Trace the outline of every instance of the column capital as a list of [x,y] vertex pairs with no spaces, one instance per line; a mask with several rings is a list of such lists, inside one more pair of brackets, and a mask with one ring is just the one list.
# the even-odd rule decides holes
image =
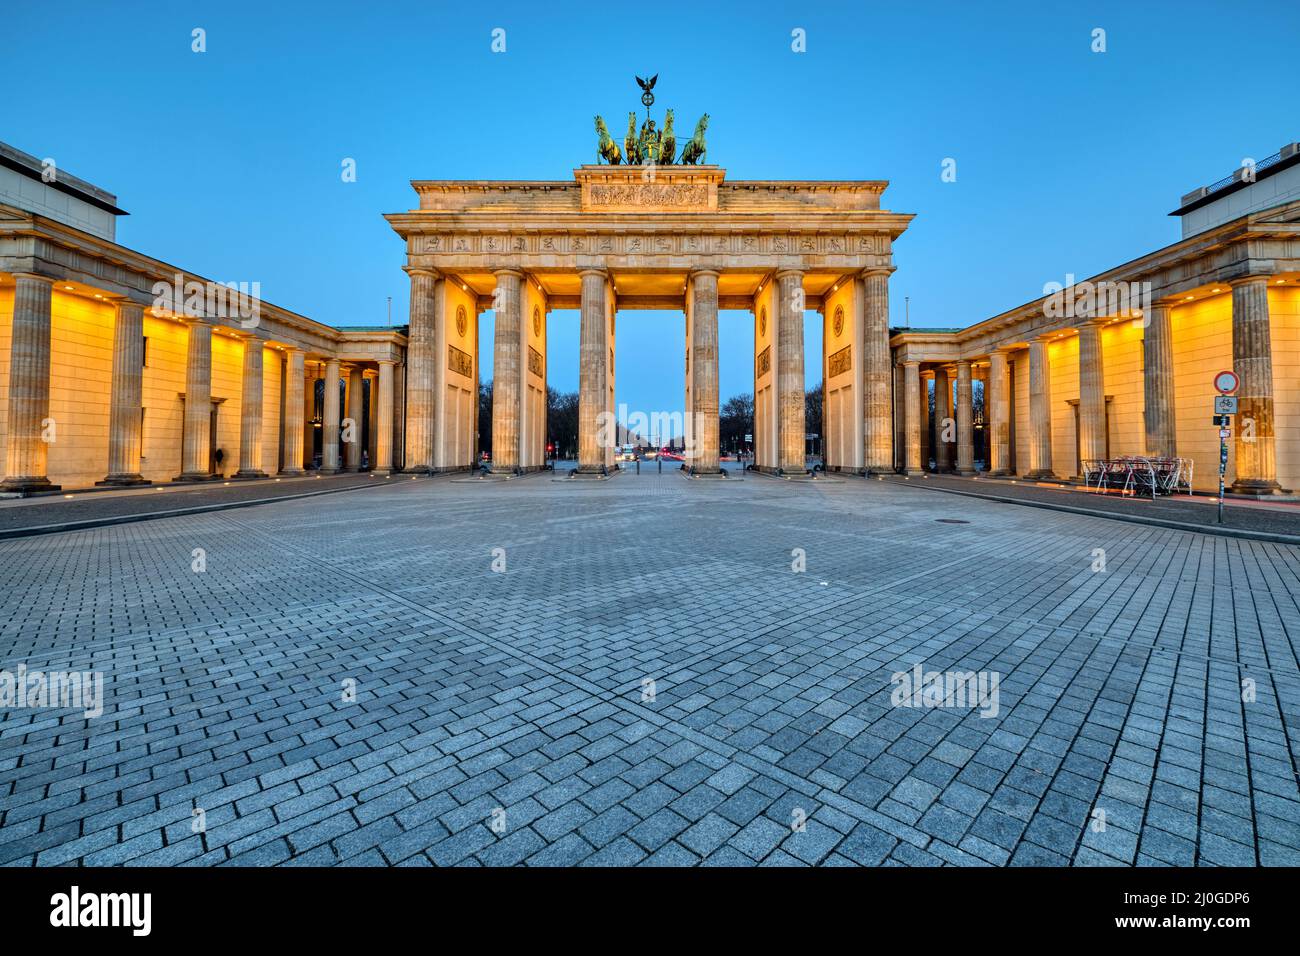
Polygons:
[[517,268],[509,267],[497,268],[492,270],[492,274],[498,279],[504,276],[513,276],[523,280],[524,275],[523,271]]
[[386,365],[391,367],[397,364],[396,360],[390,359],[378,359],[376,363],[380,366],[384,366]]
[[1226,283],[1232,288],[1260,284],[1267,285],[1272,277],[1272,274],[1257,274],[1230,279]]
[[13,279],[23,279],[29,281],[37,281],[45,283],[52,287],[59,280],[55,277],[48,276],[41,274],[29,272],[12,272]]
[[438,270],[430,267],[406,265],[401,268],[411,277],[417,276],[424,276],[435,279],[442,278],[443,274]]
[[864,278],[875,275],[880,275],[887,278],[898,268],[895,266],[885,266],[873,265],[860,270],[858,275]]
[[712,276],[716,278],[721,274],[719,269],[708,267],[691,268],[688,274],[691,279],[695,279],[702,276]]
[[578,274],[580,278],[589,275],[595,275],[604,278],[608,278],[608,270],[603,268],[589,267],[585,267],[578,270]]
[[919,370],[921,362],[917,360],[907,360],[898,364],[905,368],[916,368]]
[[805,271],[801,269],[783,268],[775,272],[773,276],[774,280],[779,281],[784,278],[789,277],[798,277],[801,281],[805,274]]

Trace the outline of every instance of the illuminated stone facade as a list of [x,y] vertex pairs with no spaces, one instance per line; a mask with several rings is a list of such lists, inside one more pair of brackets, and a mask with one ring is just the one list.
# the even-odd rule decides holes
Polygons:
[[[75,179],[67,192],[86,208],[64,221],[48,214],[0,197],[0,441],[5,463],[3,490],[22,492],[167,481],[299,475],[306,469],[433,472],[471,469],[478,459],[479,315],[494,310],[493,470],[512,473],[544,467],[546,451],[547,319],[553,309],[574,309],[581,319],[579,444],[579,473],[605,473],[613,464],[614,443],[600,427],[613,414],[616,313],[633,308],[679,310],[685,324],[687,464],[699,475],[718,474],[718,311],[748,310],[754,323],[754,445],[759,468],[789,475],[804,473],[804,380],[823,380],[825,466],[854,473],[937,470],[1050,479],[1076,476],[1084,459],[1143,454],[1192,458],[1197,489],[1217,483],[1218,431],[1212,424],[1214,372],[1235,368],[1242,383],[1227,480],[1241,494],[1271,494],[1300,486],[1300,201],[1292,198],[1227,220],[1201,211],[1216,193],[1192,194],[1184,206],[1211,226],[1116,269],[963,329],[912,331],[888,326],[892,247],[912,218],[880,208],[886,182],[730,181],[718,166],[659,168],[587,166],[565,181],[415,181],[418,207],[386,218],[406,243],[411,302],[409,328],[333,328],[251,297],[234,311],[158,290],[215,285],[114,242],[115,198]],[[804,354],[803,311],[819,310],[825,322],[821,369]]]

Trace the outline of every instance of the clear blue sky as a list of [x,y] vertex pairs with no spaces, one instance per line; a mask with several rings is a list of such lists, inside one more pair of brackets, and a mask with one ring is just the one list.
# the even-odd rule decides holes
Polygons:
[[[660,74],[655,112],[672,106],[685,128],[708,110],[710,158],[736,179],[889,179],[885,206],[918,216],[896,247],[891,309],[898,326],[909,295],[913,326],[963,326],[1029,300],[1070,271],[1084,277],[1176,240],[1177,221],[1166,216],[1183,193],[1229,174],[1245,157],[1262,158],[1300,136],[1296,75],[1300,5],[1254,7],[1222,2],[848,3],[299,3],[11,3],[5,13],[6,96],[0,138],[114,192],[131,215],[119,223],[120,242],[217,280],[260,281],[265,299],[331,324],[383,324],[389,295],[395,323],[405,324],[408,294],[401,243],[380,215],[412,207],[411,178],[564,178],[593,155],[592,115],[619,117],[638,103],[633,74]],[[684,333],[680,316],[637,312],[619,316],[617,399],[646,411],[681,407]],[[723,397],[752,388],[752,326],[747,313],[724,313],[720,324]],[[556,312],[551,327],[551,383],[569,391],[577,385],[577,316]],[[190,52],[194,27],[206,29],[207,53]],[[345,156],[357,160],[357,183],[340,181]],[[491,30],[506,29],[506,53],[491,53]],[[794,28],[806,29],[807,53],[790,50]],[[809,319],[809,356],[820,348],[820,324]],[[941,182],[941,162],[956,159],[957,182]],[[1106,53],[1091,52],[1093,28],[1106,30]]]

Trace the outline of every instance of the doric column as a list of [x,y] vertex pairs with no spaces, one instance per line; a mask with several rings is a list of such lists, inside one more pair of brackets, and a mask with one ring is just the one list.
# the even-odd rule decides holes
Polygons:
[[367,373],[365,377],[368,400],[366,438],[366,452],[367,468],[372,471],[376,469],[377,449],[376,443],[378,428],[378,391],[377,374]]
[[234,477],[239,479],[266,478],[266,473],[262,470],[263,406],[263,341],[259,338],[251,335],[244,338],[244,347],[241,396],[239,468]]
[[889,312],[888,283],[891,269],[868,269],[862,276],[864,310],[862,318],[862,346],[864,413],[864,467],[868,472],[883,473],[893,471],[893,448],[891,392],[891,360],[889,342]]
[[607,404],[607,378],[606,273],[601,270],[585,270],[580,273],[581,285],[579,439],[578,471],[586,473],[601,473],[605,467],[605,450],[599,442],[600,416]]
[[953,470],[955,431],[951,408],[952,398],[952,386],[949,374],[946,368],[940,367],[934,371],[934,391],[935,451],[936,473],[946,473]]
[[972,370],[970,361],[958,361],[957,365],[956,394],[957,453],[956,468],[959,475],[974,475],[974,434]]
[[32,274],[15,274],[15,285],[9,367],[5,479],[0,485],[0,490],[21,493],[57,489],[47,478],[47,449],[45,429],[49,417],[52,279]]
[[322,380],[323,366],[321,362],[313,362],[304,382],[304,441],[302,451],[303,466],[305,470],[315,465],[316,442],[318,431],[323,441],[323,427],[318,428],[316,420],[318,415],[316,402],[317,382]]
[[1030,469],[1025,477],[1033,479],[1053,479],[1057,478],[1052,469],[1052,448],[1050,386],[1050,370],[1047,353],[1048,337],[1039,337],[1029,343],[1030,453]]
[[411,283],[411,291],[407,357],[405,430],[405,471],[426,473],[433,469],[434,399],[435,366],[446,358],[437,354],[438,288],[441,277],[436,271],[406,267]]
[[[920,429],[920,449],[921,471],[928,471],[932,453],[932,439],[933,435],[930,399],[929,376],[919,372],[919,405],[918,409]],[[938,458],[936,453],[935,458],[937,467]]]
[[341,414],[339,386],[340,380],[340,362],[336,359],[329,359],[325,364],[322,433],[322,454],[321,471],[325,473],[334,473],[341,470],[339,438],[339,431]]
[[505,269],[495,272],[496,286],[494,297],[495,326],[492,411],[492,470],[499,472],[511,472],[520,466],[520,407],[522,387],[521,341],[521,272]]
[[143,317],[144,307],[127,299],[116,302],[110,403],[108,474],[100,484],[113,485],[149,484],[140,473],[141,454],[142,378],[144,355]]
[[925,402],[924,392],[921,386],[920,367],[919,362],[905,362],[904,367],[904,404],[906,442],[905,473],[909,475],[921,474],[923,470],[921,442],[922,422],[922,412]]
[[802,474],[806,471],[805,440],[804,341],[803,333],[804,311],[803,273],[794,269],[776,273],[778,310],[776,384],[779,420],[778,443],[778,468],[785,473]]
[[182,449],[182,473],[177,480],[206,480],[213,477],[211,469],[211,353],[212,326],[200,320],[188,322],[188,337]]
[[692,273],[691,408],[694,444],[691,466],[697,474],[719,474],[720,449],[718,345],[718,272],[702,270]]
[[1165,302],[1155,302],[1144,315],[1144,413],[1146,450],[1149,455],[1160,457],[1176,457],[1176,425],[1171,318],[1171,305]]
[[283,463],[280,475],[302,475],[304,455],[304,425],[305,405],[304,352],[295,348],[287,348],[285,352],[284,395],[284,419],[281,438]]
[[392,470],[393,458],[394,367],[395,362],[387,360],[380,360],[377,382],[377,408],[375,416],[376,428],[374,471],[385,475]]
[[1101,324],[1096,321],[1086,321],[1079,329],[1079,444],[1081,460],[1106,458],[1107,441],[1103,359],[1101,340]]
[[1233,367],[1239,379],[1239,415],[1237,421],[1235,477],[1232,487],[1233,492],[1243,494],[1273,494],[1281,491],[1276,475],[1273,375],[1271,353],[1271,335],[1266,276],[1254,276],[1232,282],[1232,329]]
[[998,349],[989,354],[990,364],[985,399],[989,456],[989,475],[1000,476],[1011,474],[1013,469],[1010,459],[1010,384],[1008,378],[1008,349]]
[[342,436],[346,471],[360,471],[364,432],[364,403],[363,394],[364,370],[359,366],[354,365],[349,372],[347,386],[347,418],[350,424]]

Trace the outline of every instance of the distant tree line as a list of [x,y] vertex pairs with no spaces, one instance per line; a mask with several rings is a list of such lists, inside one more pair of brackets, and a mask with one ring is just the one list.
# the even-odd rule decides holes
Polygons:
[[[563,392],[547,387],[547,441],[555,456],[566,459],[576,457],[578,442],[579,392]],[[722,450],[732,452],[752,448],[753,440],[746,441],[745,436],[754,434],[754,396],[749,392],[730,397],[721,407],[719,412],[720,446]],[[492,429],[492,402],[493,382],[480,383],[478,417],[480,450],[491,453]],[[820,383],[807,391],[805,398],[805,429],[807,433],[821,435],[823,418],[823,391]],[[663,436],[665,445],[672,437],[680,440],[680,436]]]

